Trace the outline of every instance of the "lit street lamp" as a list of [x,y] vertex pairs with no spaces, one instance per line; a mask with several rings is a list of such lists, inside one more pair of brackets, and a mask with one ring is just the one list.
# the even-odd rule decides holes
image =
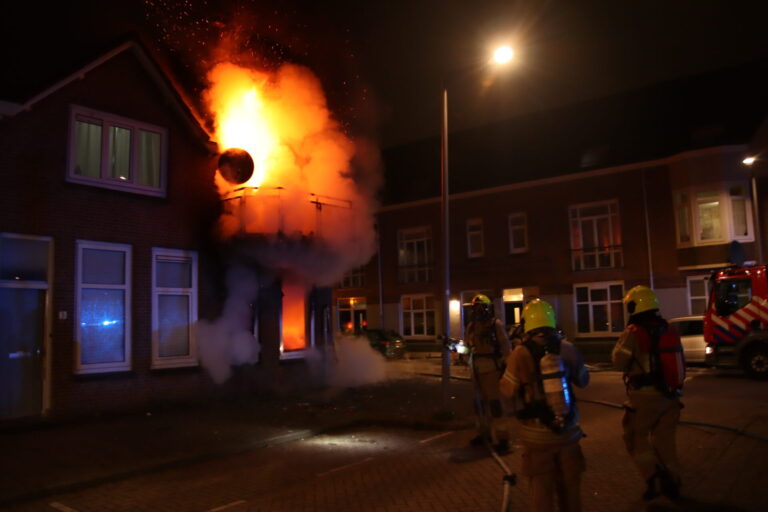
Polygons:
[[[444,325],[444,337],[450,337],[451,333],[450,300],[451,300],[450,271],[449,229],[450,225],[449,204],[448,112],[448,92],[446,83],[444,81],[442,95],[441,151],[441,217],[444,266],[444,298],[443,303]],[[443,343],[442,360],[442,392],[444,409],[448,410],[449,399],[450,361],[450,351]],[[491,62],[497,65],[506,65],[514,58],[514,51],[509,45],[498,46],[494,52]]]

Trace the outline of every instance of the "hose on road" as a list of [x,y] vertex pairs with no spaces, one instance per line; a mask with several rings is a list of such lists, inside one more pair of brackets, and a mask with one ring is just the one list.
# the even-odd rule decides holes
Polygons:
[[[684,420],[680,420],[679,424],[684,425],[713,428],[723,430],[747,437],[765,442],[768,442],[768,437],[763,436],[738,428],[719,424],[704,422]],[[579,399],[580,402],[596,404],[617,409],[624,409],[624,405],[611,402],[599,400]]]

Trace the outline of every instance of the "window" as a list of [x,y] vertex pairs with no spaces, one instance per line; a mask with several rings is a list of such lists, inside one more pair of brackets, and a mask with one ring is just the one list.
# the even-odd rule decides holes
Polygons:
[[687,290],[689,314],[694,315],[702,315],[706,312],[708,297],[708,287],[709,275],[699,275],[697,276],[691,276],[687,277]]
[[399,282],[404,283],[430,282],[431,278],[433,255],[431,232],[427,226],[402,230],[398,231],[398,252]]
[[197,252],[170,249],[153,248],[152,303],[152,368],[194,366],[198,364],[194,326],[197,320]]
[[614,335],[622,332],[624,327],[623,282],[603,282],[601,283],[589,283],[574,285],[574,293],[576,310],[577,330],[577,336],[594,335]]
[[675,192],[674,199],[678,246],[682,247],[717,244],[722,244],[732,240],[743,241],[754,241],[752,218],[748,188],[744,183],[705,189],[693,188]]
[[367,303],[365,297],[349,297],[337,299],[338,327],[339,331],[345,334],[358,334],[367,327]]
[[340,288],[360,288],[365,286],[365,266],[359,266],[349,271],[342,277],[342,281],[339,285]]
[[750,279],[723,279],[715,285],[716,306],[717,316],[727,316],[734,313],[748,304],[752,298],[752,283]]
[[401,297],[402,315],[402,332],[405,337],[433,337],[435,334],[435,310],[434,297],[430,295],[405,295]]
[[470,219],[466,221],[467,241],[467,249],[468,257],[471,258],[482,257],[484,253],[483,224],[482,219]]
[[575,271],[619,267],[623,265],[623,258],[620,226],[617,201],[613,200],[601,202],[571,206],[569,211],[571,238],[572,260],[572,266]]
[[70,129],[70,153],[67,181],[155,196],[165,196],[165,169],[167,138],[167,133],[165,129],[144,123],[76,106],[71,108]]
[[130,353],[131,334],[130,330],[131,278],[130,274],[131,246],[79,240],[77,244],[77,267],[76,326],[75,339],[77,350],[76,373],[91,373],[127,370],[131,368]]
[[527,229],[527,217],[526,213],[511,213],[508,217],[509,241],[509,250],[510,254],[514,254],[526,252],[528,250]]

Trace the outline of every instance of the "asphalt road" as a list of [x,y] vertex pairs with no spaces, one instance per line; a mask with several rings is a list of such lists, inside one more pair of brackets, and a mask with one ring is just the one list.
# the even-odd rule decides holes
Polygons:
[[[483,448],[470,448],[466,442],[475,434],[470,430],[446,432],[373,427],[352,431],[338,432],[123,480],[20,505],[10,510],[20,511],[107,512],[165,511],[214,512],[271,511],[499,511],[502,497],[502,470]],[[680,426],[678,436],[679,451],[684,470],[683,500],[676,504],[660,499],[645,505],[638,499],[643,487],[623,449],[620,434],[621,410],[609,406],[623,401],[623,387],[618,372],[594,371],[590,387],[580,393],[583,427],[588,436],[582,442],[588,465],[582,488],[585,511],[762,511],[768,509],[768,409],[768,383],[749,381],[737,375],[694,368],[689,375],[682,420],[696,424]],[[419,374],[439,372],[439,360],[388,362],[391,378],[407,378]],[[526,484],[522,480],[511,492],[511,510],[527,510]],[[519,465],[519,450],[503,458],[514,471]],[[460,378],[466,375],[464,369],[453,367],[453,373]],[[728,429],[746,429],[753,437],[738,434]]]

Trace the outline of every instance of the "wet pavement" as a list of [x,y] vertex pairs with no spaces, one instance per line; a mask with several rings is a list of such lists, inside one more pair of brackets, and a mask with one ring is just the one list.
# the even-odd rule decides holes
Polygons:
[[[358,388],[316,390],[272,399],[239,399],[175,409],[157,410],[99,420],[0,430],[0,509],[21,510],[30,500],[158,471],[260,449],[339,430],[372,426],[454,432],[462,445],[472,433],[471,388],[466,367],[453,366],[448,392],[444,394],[440,378],[440,359],[421,354],[418,360],[387,362],[388,381]],[[580,393],[583,425],[588,437],[581,442],[589,465],[582,484],[585,510],[619,511],[623,510],[758,511],[767,509],[766,489],[768,470],[768,416],[764,406],[768,393],[768,384],[715,374],[705,369],[692,371],[678,441],[684,472],[683,500],[673,503],[662,500],[644,504],[637,499],[643,487],[623,450],[620,434],[621,411],[614,406],[624,399],[619,375],[596,363],[591,387]],[[422,495],[398,510],[496,510],[479,493],[474,507],[470,492],[464,496],[461,507],[445,503],[435,509]],[[491,463],[485,468],[497,489],[501,472]],[[519,456],[512,454],[506,459],[514,471],[519,465]],[[514,492],[521,493],[516,503],[524,503],[525,485],[519,485]]]

